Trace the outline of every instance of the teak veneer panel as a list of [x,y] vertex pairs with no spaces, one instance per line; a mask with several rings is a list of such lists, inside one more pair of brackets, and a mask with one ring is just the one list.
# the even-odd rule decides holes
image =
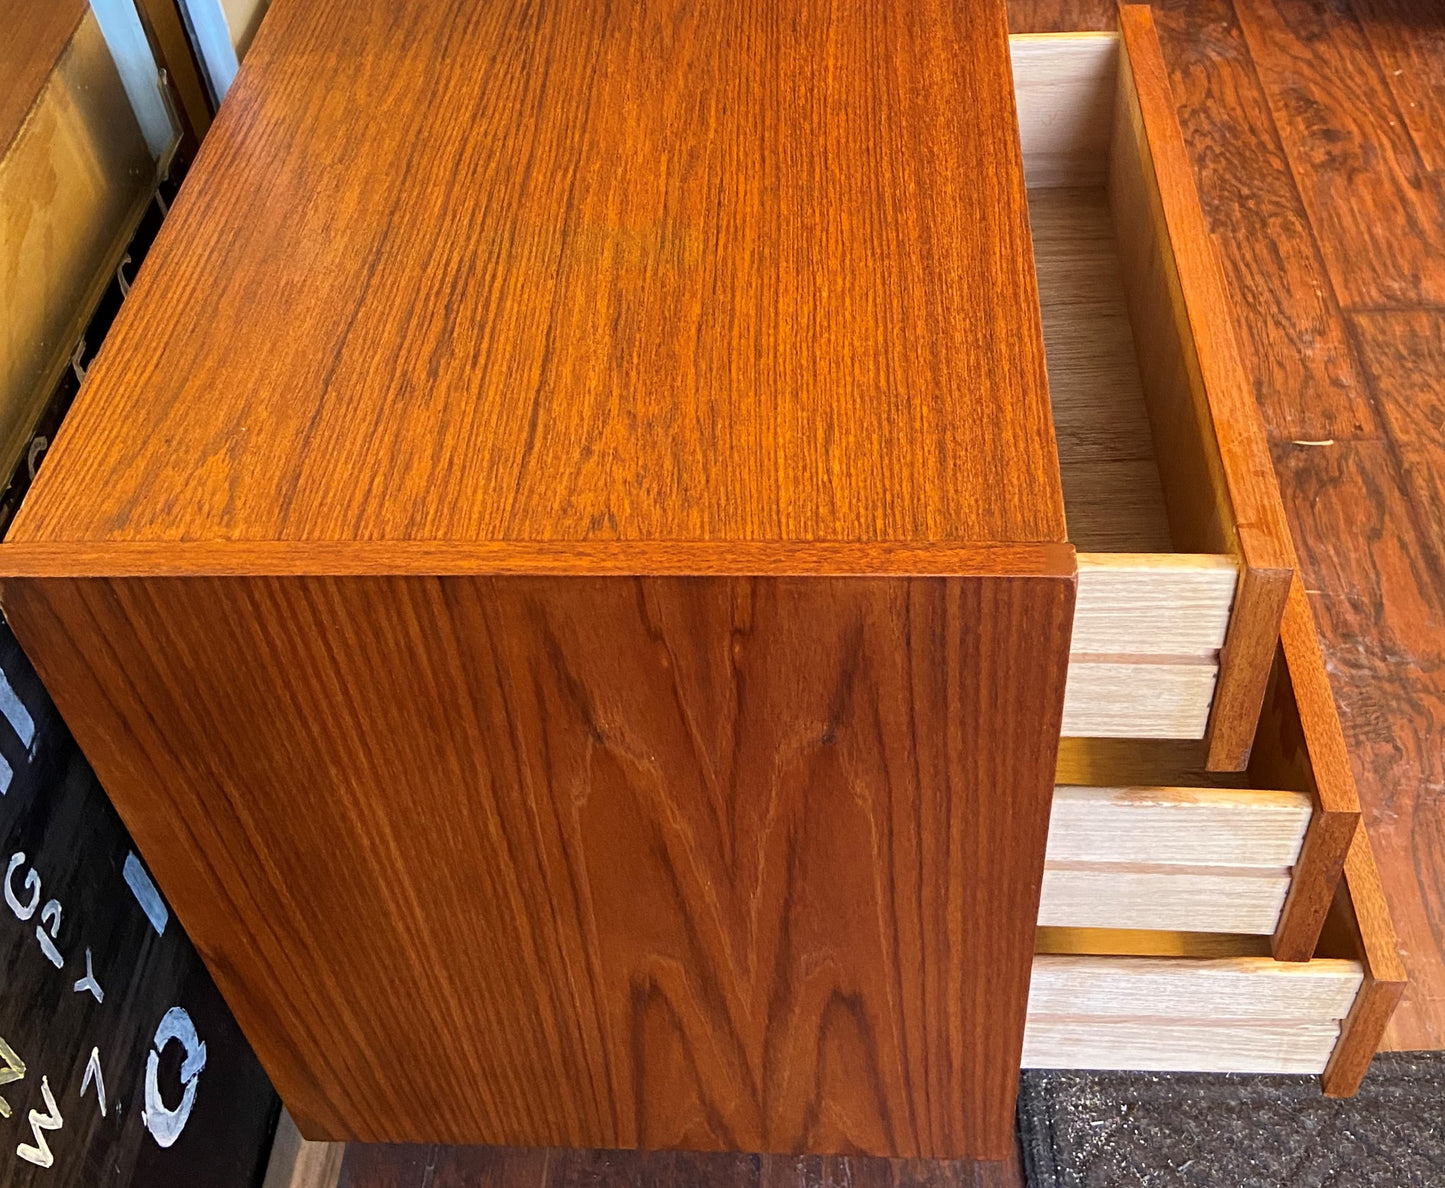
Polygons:
[[863,1151],[934,1157],[1002,1157],[1008,1150],[1062,697],[1073,578],[627,577],[225,577],[8,579],[4,608],[307,1137],[818,1152]]
[[1364,972],[1363,986],[1341,1028],[1341,1037],[1322,1076],[1325,1094],[1345,1098],[1356,1093],[1383,1039],[1387,1025],[1406,988],[1407,976],[1369,842],[1362,828],[1354,836],[1321,943],[1322,951],[1361,962]]
[[1307,961],[1315,952],[1331,904],[1338,892],[1346,857],[1359,826],[1361,809],[1330,684],[1324,666],[1314,621],[1301,580],[1294,579],[1282,622],[1278,656],[1260,717],[1250,769],[1251,779],[1260,785],[1306,793],[1315,805],[1273,941],[1273,956],[1284,961]]
[[1230,553],[1241,559],[1240,576],[1209,723],[1210,766],[1239,769],[1247,764],[1295,561],[1263,426],[1233,330],[1234,312],[1204,216],[1150,10],[1145,4],[1120,7],[1120,32],[1127,68],[1120,68],[1114,146],[1110,159],[1109,191],[1117,228],[1154,227],[1153,235],[1136,231],[1119,235],[1137,347],[1175,546],[1185,551]]
[[12,533],[13,540],[654,539],[1064,541],[1066,533],[1048,396],[1002,3],[634,0],[615,6],[550,2],[525,11],[498,4],[276,0]]

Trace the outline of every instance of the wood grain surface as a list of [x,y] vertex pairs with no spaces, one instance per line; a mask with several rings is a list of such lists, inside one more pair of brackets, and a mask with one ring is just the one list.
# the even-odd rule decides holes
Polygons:
[[1445,172],[1445,140],[1440,133],[1445,127],[1445,77],[1439,66],[1445,59],[1445,21],[1433,0],[1352,0],[1352,7],[1425,167],[1433,173]]
[[1080,31],[1116,31],[1118,0],[1008,0],[1008,20],[1010,33],[1062,33]]
[[1195,1020],[1281,1020],[1338,1021],[1351,1009],[1362,981],[1361,966],[1353,959],[1327,959],[1306,963],[1283,963],[1260,957],[1240,956],[1188,959],[1127,956],[1042,955],[1036,958],[1030,993],[1030,1013],[1040,1017],[1101,1017],[1133,1015],[1145,1018],[1191,1018]]
[[1106,33],[1010,34],[1010,51],[1020,143],[1026,183],[1030,191],[1030,222],[1038,254],[1039,214],[1033,207],[1033,198],[1060,187],[1102,188],[1106,177],[1119,51],[1118,37],[1112,30]]
[[1202,202],[1236,308],[1235,324],[1256,397],[1270,437],[1275,440],[1324,440],[1373,436],[1377,430],[1368,390],[1350,348],[1338,305],[1251,58],[1229,0],[1161,0],[1154,4],[1155,19]]
[[588,542],[293,542],[122,542],[87,544],[6,542],[0,548],[4,574],[10,578],[326,576],[703,576],[737,574],[756,576],[1025,576],[1053,576],[1073,573],[1076,558],[1070,545],[981,546],[934,543],[814,543],[662,541]]
[[1238,574],[1236,564],[1228,557],[1188,554],[1082,554],[1077,555],[1078,583],[1071,651],[1075,655],[1108,655],[1201,656],[1217,651],[1225,640]]
[[[1439,264],[1431,229],[1419,235],[1416,222],[1445,227],[1445,208],[1422,170],[1445,157],[1445,125],[1428,117],[1428,88],[1445,78],[1437,6],[1386,0],[1336,0],[1323,4],[1287,4],[1258,0],[1155,0],[1154,14],[1203,206],[1239,314],[1240,344],[1265,419],[1309,598],[1320,626],[1330,682],[1338,696],[1346,747],[1411,980],[1384,1040],[1397,1049],[1445,1046],[1445,875],[1438,735],[1445,714],[1442,519],[1429,485],[1445,461],[1428,433],[1419,433],[1406,481],[1405,449],[1376,413],[1376,401],[1393,403],[1397,423],[1428,427],[1434,363],[1419,324],[1431,311],[1400,305]],[[1111,27],[1095,0],[1011,0],[1010,25],[1015,32]],[[1346,316],[1342,308],[1375,307],[1386,298],[1402,312]]]
[[[1411,300],[1437,301],[1445,197],[1426,171],[1445,157],[1445,124],[1429,118],[1427,93],[1445,76],[1438,5],[1364,0],[1313,5],[1244,0],[1161,0],[1157,18],[1209,219],[1246,317],[1244,343],[1274,442],[1274,455],[1342,722],[1348,754],[1411,981],[1385,1035],[1386,1046],[1407,1049],[1445,1046],[1445,817],[1436,791],[1443,779],[1437,740],[1445,714],[1445,551],[1445,516],[1431,490],[1445,457],[1428,430],[1440,370],[1427,330],[1434,307],[1409,309]],[[1219,82],[1203,90],[1191,82],[1207,64]],[[1365,313],[1387,302],[1399,312]]]
[[307,1137],[828,1152],[1001,1158],[1008,1149],[1061,704],[1072,576],[1006,579],[654,578],[224,578],[8,581],[5,608]]
[[1297,859],[1312,812],[1311,800],[1302,793],[1263,789],[1226,789],[1184,786],[1096,786],[1060,785],[1055,788],[1049,831],[1047,860],[1104,863],[1150,863],[1167,854],[1169,861],[1190,866],[1291,867]]
[[[1101,185],[1030,189],[1029,206],[1054,423],[1070,540],[1081,550],[1155,553],[1171,551],[1174,546],[1141,383],[1115,232],[1105,193]],[[1107,88],[1110,101],[1099,137],[1107,143],[1114,88],[1112,73]],[[1095,171],[1105,168],[1108,150],[1091,163]],[[1017,78],[1038,78],[1025,71],[1026,62],[1018,61]],[[1072,97],[1051,95],[1047,98],[1068,104]],[[1030,99],[1026,82],[1020,108]]]
[[1334,700],[1320,652],[1316,628],[1302,583],[1295,579],[1282,623],[1278,658],[1261,713],[1250,765],[1251,780],[1261,786],[1306,793],[1315,807],[1299,856],[1294,864],[1289,892],[1272,939],[1272,954],[1280,961],[1306,962],[1314,955],[1325,920],[1339,886],[1345,859],[1358,828],[1361,810]]
[[621,6],[424,4],[399,15],[384,0],[277,0],[12,534],[17,540],[674,539],[1062,541],[1065,537],[1017,138],[999,133],[1014,121],[1003,3],[640,0]]
[[1070,655],[1061,728],[1065,735],[1101,738],[1204,738],[1210,715],[1210,705],[1217,686],[1218,664],[1212,657],[1196,658],[1133,656],[1105,657]]
[[1313,507],[1301,512],[1317,530],[1353,522],[1361,547],[1355,554],[1338,545],[1320,550],[1321,585],[1326,585],[1335,670],[1348,691],[1341,694],[1350,715],[1370,837],[1381,857],[1381,873],[1410,968],[1411,982],[1389,1039],[1393,1047],[1445,1047],[1445,803],[1438,790],[1445,785],[1445,760],[1438,741],[1445,726],[1445,489],[1440,475],[1445,456],[1440,379],[1445,358],[1445,315],[1438,309],[1350,315],[1351,329],[1387,431],[1386,449],[1337,458],[1292,458]]
[[1444,777],[1438,740],[1445,721],[1445,652],[1440,625],[1445,622],[1438,539],[1421,536],[1391,451],[1384,442],[1341,442],[1332,447],[1278,446],[1275,455],[1300,540],[1311,542],[1306,574],[1327,655],[1329,678],[1337,693],[1347,751],[1358,786],[1366,829],[1382,858],[1380,871],[1412,980],[1387,1039],[1392,1047],[1409,1049],[1445,1047],[1445,861],[1441,860],[1445,813],[1436,789]]
[[[1439,529],[1445,522],[1445,476],[1440,465],[1445,449],[1445,308],[1351,314],[1349,322],[1366,372],[1376,395],[1379,411],[1408,496],[1408,513],[1421,535],[1440,542]],[[1431,557],[1436,577],[1445,589],[1445,568],[1436,557]]]
[[1321,946],[1323,952],[1347,955],[1363,963],[1365,982],[1341,1028],[1340,1039],[1322,1076],[1324,1092],[1330,1096],[1351,1096],[1358,1090],[1404,990],[1407,976],[1368,839],[1363,831],[1357,833],[1346,862],[1345,877],[1336,895],[1336,912]]
[[89,7],[84,0],[52,0],[51,4],[35,5],[29,0],[0,0],[0,77],[6,81],[0,92],[0,157],[4,156],[69,40]]
[[1337,1041],[1341,1025],[1336,1021],[1280,1021],[1215,1023],[1204,1020],[1108,1019],[1043,1019],[1029,1024],[1024,1051],[1025,1068],[1117,1069],[1172,1072],[1182,1070],[1219,1073],[1312,1074],[1323,1070]]
[[1026,1188],[1016,1150],[1005,1160],[985,1162],[882,1159],[854,1156],[717,1155],[693,1153],[424,1146],[354,1145],[348,1149],[338,1188],[566,1188],[668,1188],[683,1184],[698,1188]]
[[1345,307],[1445,303],[1445,222],[1441,221],[1442,179],[1426,173],[1390,89],[1346,0],[1251,0],[1237,5],[1239,20],[1252,53],[1335,292]]
[[1084,928],[1157,929],[1267,935],[1275,930],[1292,879],[1289,867],[1194,867],[1166,861],[1136,864],[1058,862],[1051,859],[1045,865],[1039,916],[1040,926]]
[[[1189,846],[1163,844],[1156,850],[1119,852],[1100,839],[1092,853],[1060,848],[1052,825],[1041,924],[1117,928],[1150,928],[1150,903],[1157,902],[1159,915],[1153,926],[1213,931],[1271,932],[1273,956],[1282,961],[1305,962],[1313,956],[1362,813],[1347,752],[1304,588],[1297,580],[1285,611],[1278,651],[1254,741],[1248,775],[1251,786],[1306,798],[1308,826],[1296,851],[1274,859],[1262,882],[1243,870],[1246,842],[1242,836],[1235,859],[1221,853],[1208,868],[1187,860]],[[1058,760],[1059,783],[1121,787],[1168,780],[1169,759],[1132,742],[1111,749],[1062,747]],[[1065,730],[1078,712],[1070,703],[1078,660],[1071,660],[1069,689],[1065,703]],[[1236,794],[1238,811],[1248,807],[1242,793],[1219,791],[1205,802],[1223,805]],[[1196,774],[1184,771],[1176,781],[1186,785],[1200,782]],[[1127,798],[1116,805],[1119,814],[1130,810]],[[1074,818],[1091,806],[1087,800],[1073,811]],[[1119,877],[1112,890],[1106,878],[1111,871]],[[1112,852],[1114,865],[1099,865]],[[1060,828],[1071,819],[1067,807]]]
[[1233,329],[1234,310],[1203,215],[1151,12],[1145,5],[1120,5],[1120,31],[1128,69],[1122,69],[1110,179],[1116,227],[1136,229],[1120,238],[1135,338],[1176,548],[1193,552],[1235,552],[1242,569],[1209,722],[1209,762],[1212,767],[1239,768],[1246,766],[1294,566],[1294,556],[1262,425]]

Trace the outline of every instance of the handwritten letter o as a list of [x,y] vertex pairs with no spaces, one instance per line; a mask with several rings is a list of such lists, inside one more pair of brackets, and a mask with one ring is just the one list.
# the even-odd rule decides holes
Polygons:
[[[206,1063],[206,1046],[200,1040],[190,1016],[183,1008],[176,1006],[167,1012],[157,1029],[147,1060],[144,1107],[142,1117],[146,1127],[159,1146],[166,1149],[174,1144],[184,1129],[195,1102],[199,1076]],[[181,1102],[173,1108],[167,1106],[162,1097],[159,1084],[159,1066],[160,1054],[171,1040],[180,1041],[186,1053],[180,1071],[183,1088]]]

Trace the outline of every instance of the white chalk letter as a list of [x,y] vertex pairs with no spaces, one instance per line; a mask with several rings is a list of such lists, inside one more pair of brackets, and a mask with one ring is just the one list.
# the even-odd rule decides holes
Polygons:
[[15,1150],[19,1157],[42,1168],[50,1168],[54,1162],[54,1156],[42,1131],[58,1131],[63,1124],[53,1093],[48,1084],[48,1077],[42,1077],[42,1096],[48,1113],[32,1109],[28,1115],[35,1141],[34,1145],[21,1143]]
[[[200,1040],[189,1014],[178,1006],[170,1009],[163,1018],[154,1037],[154,1046],[148,1054],[143,1120],[152,1137],[163,1149],[172,1146],[183,1131],[195,1102],[199,1075],[206,1063],[206,1046]],[[168,1107],[162,1098],[159,1083],[159,1054],[172,1039],[180,1042],[186,1051],[180,1072],[183,1089],[181,1102],[174,1108]]]

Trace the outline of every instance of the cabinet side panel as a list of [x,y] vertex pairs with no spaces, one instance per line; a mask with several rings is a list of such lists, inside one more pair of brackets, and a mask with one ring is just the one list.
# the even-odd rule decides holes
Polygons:
[[1023,578],[215,578],[10,581],[6,611],[289,1106],[312,1136],[372,1140],[1002,1157],[1008,1150],[1061,706],[1074,583],[1066,576]]

